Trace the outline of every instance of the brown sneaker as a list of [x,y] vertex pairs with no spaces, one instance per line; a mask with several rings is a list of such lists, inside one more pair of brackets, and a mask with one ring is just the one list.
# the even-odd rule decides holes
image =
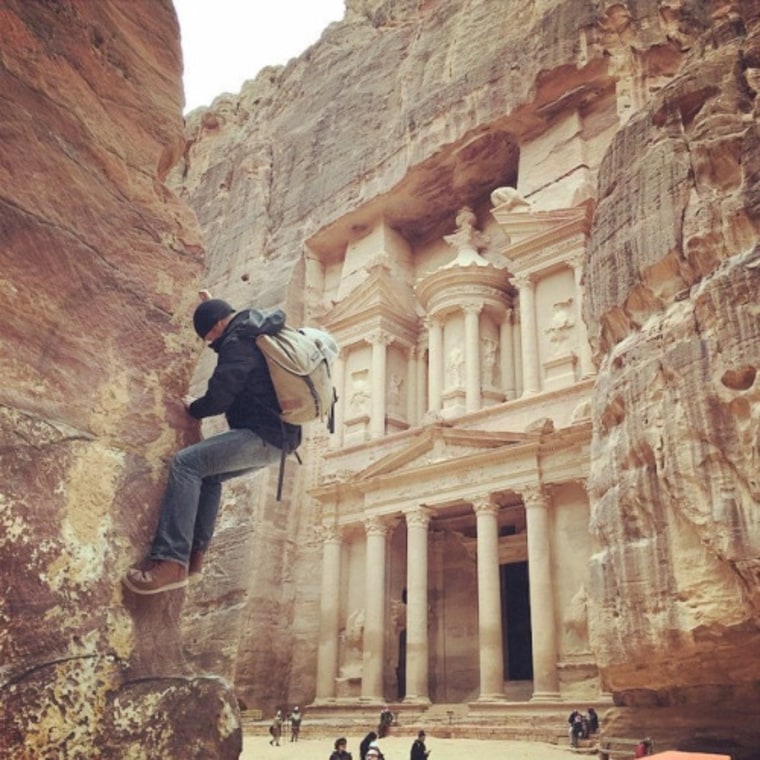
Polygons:
[[122,580],[123,584],[133,592],[142,595],[150,595],[181,588],[186,586],[188,582],[186,568],[179,562],[159,560],[152,560],[144,570],[139,567],[130,568]]
[[204,552],[199,550],[195,550],[191,552],[189,560],[188,574],[191,576],[203,574]]

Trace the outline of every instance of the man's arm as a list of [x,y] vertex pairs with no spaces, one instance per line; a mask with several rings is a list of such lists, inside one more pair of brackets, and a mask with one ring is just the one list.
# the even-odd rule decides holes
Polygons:
[[262,358],[257,353],[254,341],[238,340],[233,338],[225,343],[222,347],[217,365],[210,379],[204,396],[193,401],[187,407],[189,414],[197,419],[213,416],[226,412],[243,389],[252,370]]

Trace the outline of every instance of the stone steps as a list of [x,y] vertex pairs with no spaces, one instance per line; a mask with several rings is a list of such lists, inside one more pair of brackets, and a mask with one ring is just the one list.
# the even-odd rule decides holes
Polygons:
[[[567,717],[570,707],[566,704],[504,703],[474,704],[388,705],[398,720],[391,728],[391,734],[415,735],[422,728],[431,736],[449,738],[537,741],[568,747]],[[301,730],[302,735],[317,738],[329,738],[339,734],[363,735],[376,727],[379,714],[378,706],[360,705],[321,705],[306,707]],[[248,734],[267,735],[272,716],[260,720],[256,710],[242,714],[243,731]],[[597,747],[596,737],[580,741],[577,754],[595,754]]]

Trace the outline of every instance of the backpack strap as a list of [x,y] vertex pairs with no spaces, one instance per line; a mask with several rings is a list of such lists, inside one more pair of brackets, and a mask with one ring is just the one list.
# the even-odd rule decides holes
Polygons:
[[[297,450],[289,451],[287,447],[283,446],[281,450],[280,464],[279,469],[276,496],[276,500],[277,502],[281,501],[282,492],[284,477],[285,460],[288,453],[293,453],[299,465],[301,465],[302,461]],[[283,442],[286,441],[284,424],[281,420],[282,434]]]

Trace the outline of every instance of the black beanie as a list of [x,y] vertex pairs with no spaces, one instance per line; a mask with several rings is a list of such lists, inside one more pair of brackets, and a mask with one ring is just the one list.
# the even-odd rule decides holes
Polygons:
[[219,320],[223,319],[236,311],[233,307],[225,301],[220,299],[210,299],[201,303],[195,310],[193,317],[193,322],[196,333],[203,339]]

